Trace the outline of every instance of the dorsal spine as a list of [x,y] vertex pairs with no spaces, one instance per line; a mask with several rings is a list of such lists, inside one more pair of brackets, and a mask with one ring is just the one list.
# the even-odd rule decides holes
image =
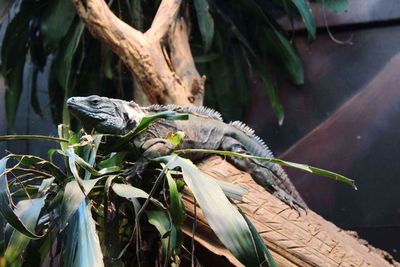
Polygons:
[[210,108],[204,107],[205,106],[188,107],[184,107],[177,105],[173,104],[167,105],[160,105],[156,104],[148,107],[144,108],[146,111],[153,112],[159,112],[163,111],[170,110],[182,113],[187,113],[206,117],[221,121],[223,121],[222,116],[220,113]]

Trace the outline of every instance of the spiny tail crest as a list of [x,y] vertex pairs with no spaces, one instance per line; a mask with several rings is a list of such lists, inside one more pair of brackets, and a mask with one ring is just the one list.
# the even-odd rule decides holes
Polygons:
[[244,123],[240,121],[232,121],[234,122],[230,122],[229,124],[235,127],[243,132],[258,143],[259,145],[263,147],[266,153],[265,157],[266,156],[273,158],[274,156],[272,152],[266,144],[261,138],[256,135],[255,136],[255,131]]
[[156,104],[145,108],[147,111],[158,112],[170,110],[179,112],[183,113],[187,113],[197,115],[203,116],[221,121],[223,121],[222,116],[220,113],[210,108],[202,106],[190,107],[184,107],[177,105],[173,104],[165,105],[160,105]]

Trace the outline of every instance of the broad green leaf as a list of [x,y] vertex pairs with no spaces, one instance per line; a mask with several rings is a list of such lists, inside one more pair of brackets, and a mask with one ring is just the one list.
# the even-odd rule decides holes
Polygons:
[[122,152],[115,153],[106,159],[98,163],[97,166],[100,170],[106,168],[117,167],[119,171],[120,170],[124,167],[123,165],[123,161],[127,153],[126,151],[120,151]]
[[6,157],[0,160],[0,212],[3,217],[6,221],[8,223],[15,229],[26,236],[32,239],[37,239],[43,237],[36,234],[26,225],[24,223],[13,210],[11,207],[13,204],[11,198],[9,187],[8,188],[7,176],[5,173],[6,169],[6,165],[9,158]]
[[[41,211],[45,203],[45,197],[41,197],[43,198],[39,198],[19,201],[14,211],[16,215],[20,218],[21,222],[25,225],[30,232],[35,232],[35,228]],[[4,256],[8,263],[12,264],[20,257],[31,239],[27,236],[16,230],[13,230],[12,234],[7,246]]]
[[92,217],[89,205],[84,200],[79,204],[79,208],[70,220],[70,224],[66,230],[66,240],[63,249],[63,262],[64,266],[73,266],[80,267],[93,266],[100,267],[104,266],[103,257],[98,235],[96,231],[96,224]]
[[64,90],[64,96],[63,119],[63,124],[70,124],[69,112],[66,106],[66,102],[70,94],[70,85],[69,85],[72,63],[73,58],[81,38],[83,32],[84,26],[83,22],[79,21],[75,26],[73,23],[71,31],[68,34],[66,38],[69,40],[68,44],[64,46],[59,50],[57,63],[54,67],[58,69],[57,73],[57,77],[58,81]]
[[[135,205],[134,206],[136,214],[139,210],[139,203],[137,202],[137,198],[141,198],[148,199],[150,195],[141,189],[132,186],[127,184],[113,183],[111,187],[115,193],[119,196],[127,199],[133,203]],[[155,205],[163,208],[163,204],[154,198],[151,198],[150,201],[152,201]]]
[[[66,184],[64,191],[63,198],[61,205],[61,229],[64,229],[68,223],[71,217],[77,210],[79,206],[85,198],[85,194],[83,193],[81,188],[76,180],[74,180]],[[98,179],[81,180],[83,188],[86,194],[89,194],[92,189],[95,185],[101,178],[96,178]]]
[[149,194],[144,191],[143,190],[132,186],[127,184],[123,184],[115,183],[111,185],[113,190],[118,196],[123,197],[129,200],[131,200],[137,198],[143,198],[147,199],[149,196]]
[[290,42],[278,31],[274,28],[270,29],[264,28],[260,34],[265,37],[266,44],[266,48],[270,50],[270,55],[274,58],[277,65],[284,69],[294,84],[299,84],[299,85],[304,83],[304,71],[302,63],[300,58]]
[[315,39],[316,32],[316,28],[311,9],[309,5],[308,0],[291,0],[293,3],[297,8],[310,35],[312,39]]
[[263,260],[262,259],[263,263],[259,266],[265,266],[278,267],[278,266],[272,256],[268,249],[257,230],[250,220],[247,217],[245,213],[244,213],[240,210],[241,213],[248,224],[249,227],[253,237],[258,253]]
[[170,200],[170,211],[172,220],[174,225],[176,226],[180,226],[183,224],[185,217],[185,208],[182,200],[182,196],[179,192],[175,181],[172,177],[170,173],[171,172],[166,172],[166,175],[168,184]]
[[199,149],[183,149],[181,150],[177,150],[174,152],[178,154],[185,153],[192,153],[196,152],[201,153],[208,153],[221,155],[226,156],[230,156],[242,158],[247,158],[275,163],[280,165],[294,168],[299,169],[304,171],[340,181],[351,186],[356,190],[357,190],[355,183],[355,181],[344,176],[333,172],[311,166],[303,164],[295,163],[275,158],[271,158],[261,157],[249,155],[228,151],[213,150]]
[[23,74],[27,52],[28,53],[29,23],[34,7],[33,3],[29,1],[23,1],[20,6],[19,11],[8,25],[1,46],[1,71],[5,78],[6,86],[5,105],[6,109],[7,124],[9,128],[13,128],[16,114],[23,86]]
[[283,108],[280,101],[275,88],[271,81],[265,72],[266,71],[260,70],[259,73],[261,79],[262,85],[262,87],[267,95],[278,120],[278,124],[282,126],[284,119],[284,113]]
[[196,200],[203,212],[210,226],[224,245],[228,248],[233,255],[246,266],[259,266],[261,263],[257,254],[251,232],[245,220],[236,207],[231,204],[215,180],[209,177],[197,169],[197,167],[189,160],[174,156],[168,156],[157,159],[167,164],[167,167],[171,169],[178,167],[182,168],[183,178],[187,185],[193,193]]
[[234,200],[243,201],[243,196],[248,193],[248,190],[245,188],[239,185],[236,185],[231,183],[225,182],[221,180],[215,180],[221,188],[227,197],[228,197]]
[[209,10],[208,0],[194,0],[194,4],[197,16],[197,19],[201,35],[203,40],[205,53],[209,50],[212,44],[214,35],[214,22]]
[[154,226],[155,226],[160,234],[161,238],[163,255],[163,260],[167,262],[176,247],[177,243],[177,231],[175,227],[171,222],[168,216],[165,211],[145,211],[148,218],[148,222]]
[[317,2],[321,4],[329,10],[337,14],[340,14],[347,11],[348,9],[348,0],[316,0]]
[[40,23],[40,30],[43,37],[43,41],[45,46],[49,51],[53,51],[59,47],[60,41],[64,38],[67,33],[70,26],[76,14],[71,1],[57,0],[51,0],[48,5],[45,9],[41,14]]

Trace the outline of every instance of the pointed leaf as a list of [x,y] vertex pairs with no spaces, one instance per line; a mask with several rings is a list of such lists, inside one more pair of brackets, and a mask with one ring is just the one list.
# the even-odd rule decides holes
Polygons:
[[[14,211],[21,221],[31,232],[35,232],[35,228],[41,211],[45,203],[45,197],[29,200],[23,200],[19,201]],[[27,236],[16,230],[13,230],[13,232],[7,246],[4,256],[6,258],[7,262],[11,264],[19,258],[22,254],[31,239]]]
[[155,226],[159,233],[161,237],[163,256],[164,261],[167,261],[169,259],[177,245],[177,231],[174,225],[170,221],[168,216],[165,211],[145,211],[148,218],[148,222],[154,226]]
[[24,223],[13,210],[11,207],[13,204],[12,202],[7,180],[7,175],[5,174],[6,168],[6,164],[8,159],[7,157],[0,160],[0,212],[3,217],[12,227],[28,237],[32,239],[37,239],[43,237],[38,235],[37,235],[27,227]]
[[307,0],[291,0],[298,10],[309,33],[312,39],[315,39],[316,32],[316,28],[311,9]]
[[53,51],[58,47],[61,40],[66,35],[71,24],[76,14],[71,1],[57,0],[51,0],[45,10],[41,14],[40,28],[43,39],[44,44],[49,51]]
[[236,207],[231,204],[224,194],[222,190],[216,182],[205,174],[198,170],[196,166],[189,160],[174,156],[167,156],[157,159],[167,164],[167,161],[170,169],[181,167],[185,182],[192,191],[210,226],[224,245],[229,249],[234,256],[246,266],[259,266],[261,263],[257,254],[251,232],[245,220]]
[[93,266],[100,267],[104,266],[103,257],[98,235],[96,231],[96,225],[94,221],[89,207],[85,201],[81,201],[79,208],[70,221],[70,223],[66,231],[66,241],[63,252],[63,260],[64,266],[73,266],[80,267]]
[[337,14],[340,14],[347,11],[348,9],[348,0],[316,0],[317,2],[321,4],[329,10]]
[[212,44],[214,35],[214,22],[209,10],[208,0],[194,0],[194,4],[197,16],[197,19],[200,31],[203,41],[205,49],[204,49],[206,53],[210,48]]
[[[79,206],[85,198],[85,196],[82,191],[76,180],[74,180],[68,183],[65,186],[63,198],[61,206],[61,219],[60,228],[63,230],[68,223],[71,217],[77,210]],[[82,185],[84,189],[86,194],[89,194],[91,190],[95,185],[101,178],[86,180],[82,180]]]

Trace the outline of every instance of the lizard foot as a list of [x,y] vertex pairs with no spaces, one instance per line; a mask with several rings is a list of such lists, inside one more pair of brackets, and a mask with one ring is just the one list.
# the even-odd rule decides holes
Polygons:
[[150,161],[148,159],[144,158],[139,158],[133,165],[133,166],[125,171],[124,171],[123,175],[125,176],[127,181],[128,181],[133,178],[136,177],[142,178],[141,174],[142,175],[147,167]]

